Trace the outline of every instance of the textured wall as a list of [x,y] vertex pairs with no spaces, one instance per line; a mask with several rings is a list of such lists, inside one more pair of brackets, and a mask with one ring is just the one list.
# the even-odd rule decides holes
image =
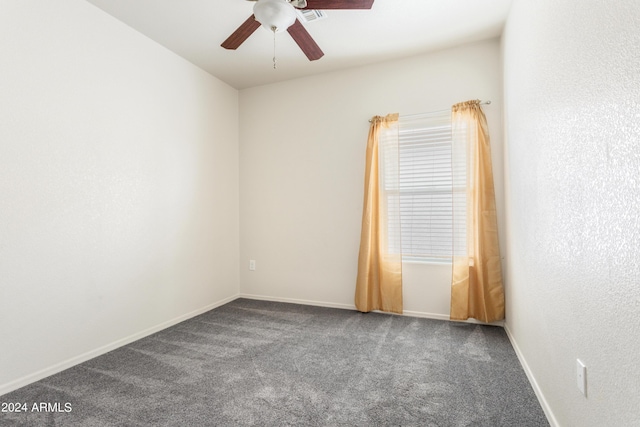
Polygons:
[[2,0],[0,8],[0,393],[40,370],[48,370],[86,354],[229,297],[238,293],[238,92],[142,36],[83,0]]
[[[246,294],[311,301],[353,307],[362,213],[365,152],[369,117],[394,112],[410,114],[446,109],[456,102],[477,98],[493,100],[493,104],[485,108],[491,129],[499,208],[502,202],[502,92],[499,41],[492,40],[395,61],[248,89],[240,91],[241,237],[241,291]],[[450,264],[404,264],[404,310],[448,317],[450,301]],[[257,260],[257,271],[247,271],[250,258]]]
[[[640,2],[633,0],[606,1],[595,0],[515,0],[503,38],[505,83],[507,248],[508,257],[507,324],[553,415],[561,426],[637,426],[640,421],[640,285]],[[576,386],[576,357],[587,365],[588,397],[582,397]]]

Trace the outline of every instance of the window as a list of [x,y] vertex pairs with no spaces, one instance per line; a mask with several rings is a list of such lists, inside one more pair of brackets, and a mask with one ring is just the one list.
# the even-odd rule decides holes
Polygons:
[[[426,261],[441,261],[450,262],[453,251],[453,198],[460,199],[464,204],[465,196],[464,184],[454,189],[452,178],[452,153],[451,114],[449,110],[431,114],[404,118],[400,117],[397,156],[382,155],[383,163],[382,168],[384,177],[397,176],[398,181],[394,183],[396,188],[387,194],[389,204],[399,203],[401,242],[390,242],[391,250],[397,253],[400,245],[403,260]],[[455,236],[456,244],[467,241],[463,236]],[[464,224],[465,218],[455,218]],[[466,167],[462,164],[456,167]]]

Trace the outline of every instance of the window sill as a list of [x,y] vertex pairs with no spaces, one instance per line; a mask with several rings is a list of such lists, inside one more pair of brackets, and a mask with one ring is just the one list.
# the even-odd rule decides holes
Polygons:
[[402,264],[413,264],[436,265],[447,265],[451,266],[453,261],[445,259],[432,259],[410,258],[402,258]]

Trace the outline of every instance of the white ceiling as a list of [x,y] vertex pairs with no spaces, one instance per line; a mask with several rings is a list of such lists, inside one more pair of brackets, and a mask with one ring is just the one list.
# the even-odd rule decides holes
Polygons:
[[498,36],[501,32],[512,0],[375,0],[371,10],[328,10],[326,19],[304,25],[326,55],[319,60],[310,62],[286,32],[276,34],[277,70],[273,70],[273,34],[261,27],[235,51],[222,48],[220,44],[252,14],[253,2],[242,0],[86,0],[237,89],[241,89],[335,70],[410,56],[451,46]]

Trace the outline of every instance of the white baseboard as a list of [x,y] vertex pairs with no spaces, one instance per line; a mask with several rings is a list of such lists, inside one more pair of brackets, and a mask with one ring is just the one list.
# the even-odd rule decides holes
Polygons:
[[111,343],[69,359],[7,383],[0,385],[0,396],[57,373],[118,348],[179,323],[237,299],[238,295],[229,297],[157,325]]
[[275,297],[269,296],[250,294],[244,294],[240,293],[239,298],[244,298],[248,299],[257,300],[289,303],[315,306],[333,308],[352,310],[356,310],[355,305],[317,301],[306,300],[290,298]]
[[449,315],[433,313],[424,312],[416,311],[404,310],[403,313],[404,316],[413,317],[432,319],[439,320],[444,320],[449,321],[450,319]]
[[504,328],[527,377],[549,422],[552,427],[560,427],[560,425],[555,417],[551,408],[544,396],[533,374],[526,361],[526,360],[509,328],[507,323],[505,323]]
[[[351,304],[336,303],[288,298],[275,297],[262,295],[246,294],[240,294],[238,297],[256,300],[291,303],[298,304],[334,308],[352,310],[356,310],[355,305]],[[403,314],[405,316],[411,317],[426,318],[440,320],[450,320],[448,315],[431,313],[416,311],[409,311],[405,310]],[[373,312],[389,314],[375,309]]]

